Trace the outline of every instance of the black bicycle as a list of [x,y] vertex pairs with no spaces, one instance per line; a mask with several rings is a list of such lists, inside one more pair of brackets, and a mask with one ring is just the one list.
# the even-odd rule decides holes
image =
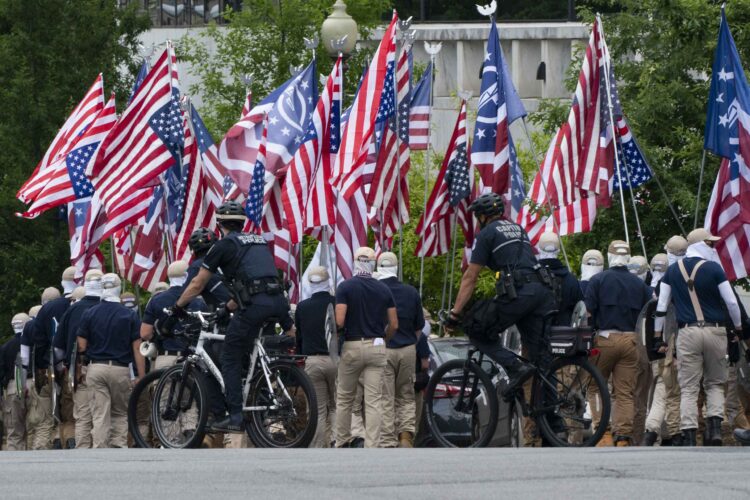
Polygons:
[[[551,445],[559,447],[582,447],[595,446],[606,430],[611,410],[610,396],[606,380],[588,358],[592,348],[593,332],[587,328],[551,328],[550,348],[555,358],[547,371],[535,366],[528,402],[523,387],[505,396],[499,394],[505,381],[500,375],[491,376],[483,367],[492,362],[475,348],[469,349],[466,359],[454,359],[439,366],[430,379],[425,396],[427,422],[434,437],[443,447],[483,447],[488,445],[498,424],[498,397],[518,401],[525,417],[533,419],[542,435]],[[524,363],[530,361],[518,356]]]
[[152,405],[155,386],[165,369],[151,371],[147,374],[134,386],[129,399],[128,410],[128,422],[129,430],[134,442],[135,446],[141,448],[157,448],[161,446],[161,442],[156,437],[153,430],[152,411]]

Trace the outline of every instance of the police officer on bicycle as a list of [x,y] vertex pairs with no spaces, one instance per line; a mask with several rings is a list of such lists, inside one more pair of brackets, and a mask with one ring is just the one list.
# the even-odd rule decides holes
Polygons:
[[171,311],[178,319],[185,318],[187,305],[204,290],[214,274],[221,269],[234,299],[226,307],[234,312],[227,330],[221,360],[221,367],[226,389],[226,401],[229,412],[229,417],[213,424],[214,429],[229,432],[243,432],[241,381],[242,360],[247,354],[254,339],[260,334],[260,330],[269,318],[276,317],[287,334],[294,335],[293,322],[289,313],[289,304],[278,276],[273,257],[264,239],[258,235],[241,232],[246,219],[244,211],[239,203],[230,200],[218,208],[216,217],[221,231],[224,237],[213,245],[204,258],[202,267],[183,292]]
[[477,238],[468,269],[463,275],[456,301],[445,323],[447,327],[458,324],[462,311],[472,296],[480,272],[485,266],[496,272],[497,284],[495,333],[486,331],[487,335],[469,331],[470,340],[479,350],[503,366],[509,376],[509,380],[504,392],[508,393],[516,389],[533,374],[534,368],[518,359],[512,352],[504,348],[496,333],[514,324],[518,327],[525,347],[532,362],[544,367],[551,362],[547,336],[544,330],[544,318],[553,308],[554,300],[549,273],[535,258],[528,235],[521,226],[503,218],[504,209],[502,197],[494,193],[481,195],[468,207],[474,214],[482,228]]

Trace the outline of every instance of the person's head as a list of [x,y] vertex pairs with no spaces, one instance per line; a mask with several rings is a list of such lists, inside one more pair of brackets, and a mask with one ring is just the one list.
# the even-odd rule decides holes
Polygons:
[[330,276],[326,267],[322,266],[312,266],[308,274],[308,279],[312,294],[320,292],[325,292],[330,293]]
[[541,235],[537,244],[538,256],[539,259],[550,259],[557,258],[561,248],[561,244],[559,236],[553,232],[545,232]]
[[151,291],[152,295],[157,295],[157,294],[169,289],[169,284],[165,282],[157,282],[156,284],[152,286]]
[[627,266],[630,260],[630,249],[629,244],[621,240],[613,240],[608,247],[608,265],[610,268]]
[[393,252],[382,252],[377,259],[377,270],[379,279],[385,279],[398,276],[398,258]]
[[28,312],[28,316],[32,319],[36,318],[43,305],[36,305],[32,307],[31,307]]
[[686,253],[686,257],[699,257],[703,259],[716,262],[720,264],[718,254],[714,248],[716,243],[722,239],[709,233],[705,228],[697,228],[690,232],[687,237],[688,249]]
[[65,297],[70,297],[73,291],[76,287],[75,274],[76,276],[76,267],[70,266],[63,271],[61,279],[61,285],[63,289],[63,293]]
[[222,234],[226,236],[228,233],[241,231],[246,221],[246,214],[240,203],[233,201],[226,201],[216,210],[216,219]]
[[200,258],[206,254],[217,240],[217,238],[215,234],[207,228],[201,227],[193,232],[190,237],[188,243],[190,249],[194,255],[196,257]]
[[653,256],[650,263],[650,266],[652,274],[652,279],[650,285],[653,287],[655,287],[664,275],[669,265],[669,260],[667,254],[663,253],[660,253]]
[[121,286],[121,280],[117,274],[113,273],[107,273],[102,276],[102,300],[110,302],[120,302]]
[[631,257],[628,265],[628,269],[630,273],[635,275],[639,277],[642,281],[645,281],[649,270],[649,266],[647,260],[644,256],[637,255]]
[[360,275],[371,276],[374,270],[376,259],[374,249],[367,247],[359,247],[354,254],[354,275]]
[[13,330],[15,334],[21,334],[25,325],[31,318],[26,313],[22,312],[14,315],[11,321],[11,325]]
[[479,196],[469,207],[469,209],[477,219],[482,228],[492,221],[502,218],[504,211],[504,206],[502,197],[495,193],[489,193]]
[[44,289],[41,296],[41,304],[43,305],[51,301],[61,297],[60,291],[53,287],[49,287]]
[[98,297],[100,298],[102,295],[102,278],[103,274],[101,270],[97,269],[89,269],[85,275],[84,280],[84,288],[87,296]]
[[86,292],[84,286],[77,286],[72,292],[70,297],[71,301],[75,303],[76,302],[82,299],[86,294]]
[[187,279],[188,262],[181,260],[176,260],[168,266],[167,274],[170,286],[171,287],[182,287],[185,283]]
[[604,259],[602,254],[599,250],[593,249],[589,249],[584,253],[581,264],[581,280],[586,281],[590,280],[590,278],[599,273],[602,272],[604,265]]
[[670,265],[684,258],[687,250],[688,244],[687,240],[682,235],[674,235],[665,243],[664,250],[666,251],[669,265]]
[[137,304],[135,295],[131,292],[125,292],[120,295],[120,300],[123,305],[127,308],[133,310],[137,309]]

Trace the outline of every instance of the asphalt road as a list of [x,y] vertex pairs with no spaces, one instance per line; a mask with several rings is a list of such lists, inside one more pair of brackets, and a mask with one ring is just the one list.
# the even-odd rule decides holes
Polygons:
[[678,499],[750,499],[750,448],[633,449],[605,449],[567,450],[541,449],[507,449],[451,450],[438,449],[392,450],[141,450],[135,449],[26,452],[0,452],[0,498],[90,499],[135,498],[164,500],[173,498],[314,499],[474,499],[478,498],[623,499],[651,498]]

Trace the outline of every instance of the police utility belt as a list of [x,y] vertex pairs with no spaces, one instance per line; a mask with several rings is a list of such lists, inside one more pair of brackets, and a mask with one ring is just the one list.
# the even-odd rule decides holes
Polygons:
[[526,269],[527,270],[500,271],[496,273],[496,293],[497,297],[506,297],[512,300],[517,298],[517,289],[528,283],[539,283],[551,288],[552,286],[552,278],[548,270],[541,266],[532,270]]
[[239,299],[240,305],[243,308],[251,304],[253,295],[264,293],[268,295],[277,295],[283,293],[283,287],[277,278],[257,278],[259,279],[241,280],[234,280],[232,284],[232,289],[234,290],[236,298]]

